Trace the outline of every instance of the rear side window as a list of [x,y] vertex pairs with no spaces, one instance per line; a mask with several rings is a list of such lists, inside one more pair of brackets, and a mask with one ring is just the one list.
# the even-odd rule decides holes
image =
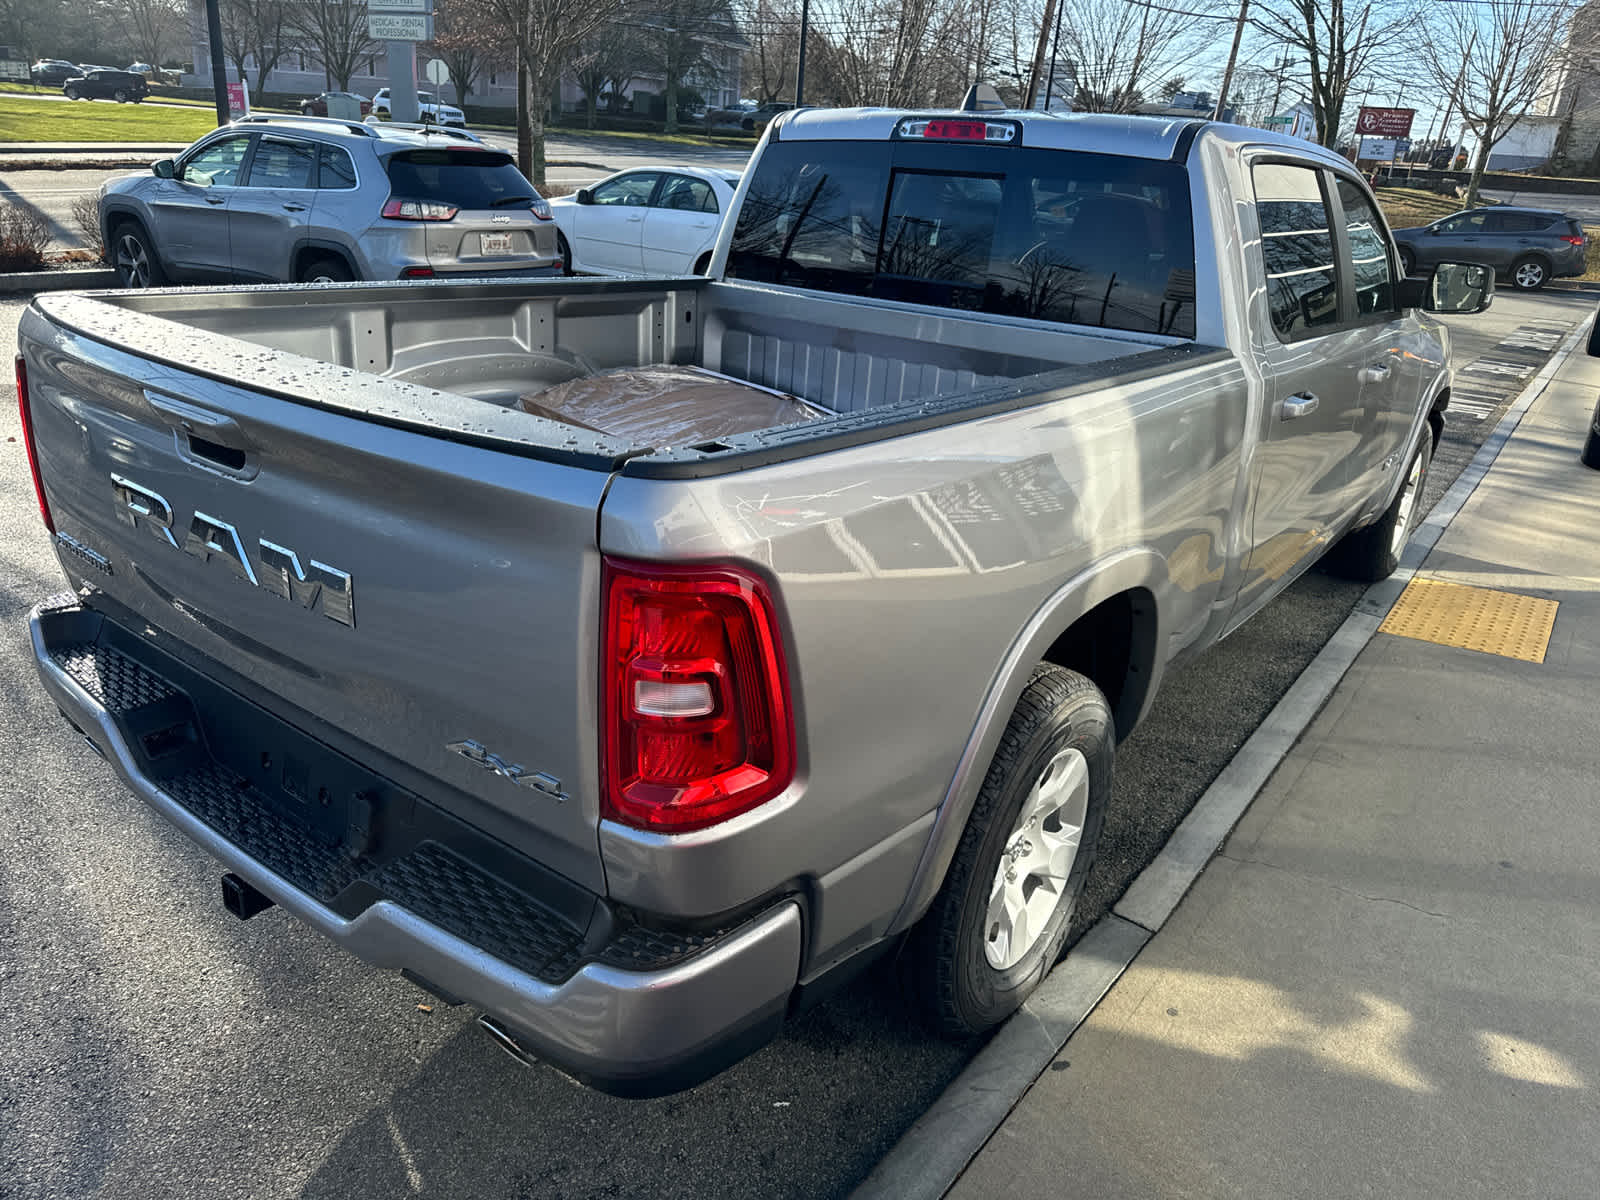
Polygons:
[[1288,339],[1339,321],[1336,257],[1328,213],[1317,170],[1285,164],[1265,163],[1254,166],[1253,175],[1272,323],[1281,338]]
[[507,154],[492,151],[440,148],[399,152],[388,157],[387,168],[393,198],[438,202],[469,210],[511,207],[530,207],[535,192]]
[[264,188],[306,189],[312,187],[316,161],[316,148],[308,143],[267,138],[261,138],[252,159],[246,186]]
[[1513,234],[1522,233],[1541,232],[1549,229],[1558,223],[1555,215],[1542,213],[1503,213],[1494,215],[1498,221],[1498,232]]
[[899,142],[796,142],[768,145],[757,166],[733,238],[727,276],[956,309],[1190,337],[1194,336],[1194,255],[1187,172],[1180,164],[1082,152],[905,141]]
[[714,213],[718,211],[716,198],[710,185],[701,180],[685,176],[669,175],[665,179],[657,196],[654,207],[683,211],[707,212]]
[[318,186],[323,189],[353,189],[358,185],[354,166],[348,152],[338,147],[324,145],[319,148],[319,177]]

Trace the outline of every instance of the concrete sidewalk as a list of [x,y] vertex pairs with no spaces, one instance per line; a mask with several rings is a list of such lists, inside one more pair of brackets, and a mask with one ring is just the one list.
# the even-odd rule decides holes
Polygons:
[[[1380,632],[1368,645],[1193,889],[972,1162],[950,1194],[964,1199],[1012,1193],[1097,1197],[1593,1196],[1600,1193],[1600,522],[1600,474],[1577,463],[1600,381],[1600,365],[1579,348],[1529,411],[1417,575],[1403,603],[1454,584],[1558,602],[1542,663]],[[1512,631],[1510,617],[1487,614],[1462,632],[1492,639]]]

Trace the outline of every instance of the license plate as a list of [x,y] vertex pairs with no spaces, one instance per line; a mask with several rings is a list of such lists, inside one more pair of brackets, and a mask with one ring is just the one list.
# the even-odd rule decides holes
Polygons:
[[484,256],[495,255],[507,255],[513,253],[513,236],[509,233],[480,233],[480,251]]

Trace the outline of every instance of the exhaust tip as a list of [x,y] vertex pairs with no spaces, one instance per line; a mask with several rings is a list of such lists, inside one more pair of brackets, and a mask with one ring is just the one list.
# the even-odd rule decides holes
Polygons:
[[499,1048],[523,1065],[531,1067],[537,1064],[538,1060],[524,1048],[510,1032],[494,1018],[486,1014],[481,1014],[477,1019],[478,1024]]
[[221,880],[223,902],[226,909],[240,920],[247,920],[273,906],[275,902],[244,879],[230,872],[224,875]]

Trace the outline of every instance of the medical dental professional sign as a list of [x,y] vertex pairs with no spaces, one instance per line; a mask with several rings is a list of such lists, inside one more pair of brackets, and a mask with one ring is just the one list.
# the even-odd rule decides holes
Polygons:
[[434,35],[433,0],[370,0],[368,21],[369,36],[375,40],[390,42],[410,41],[415,42],[431,40]]

